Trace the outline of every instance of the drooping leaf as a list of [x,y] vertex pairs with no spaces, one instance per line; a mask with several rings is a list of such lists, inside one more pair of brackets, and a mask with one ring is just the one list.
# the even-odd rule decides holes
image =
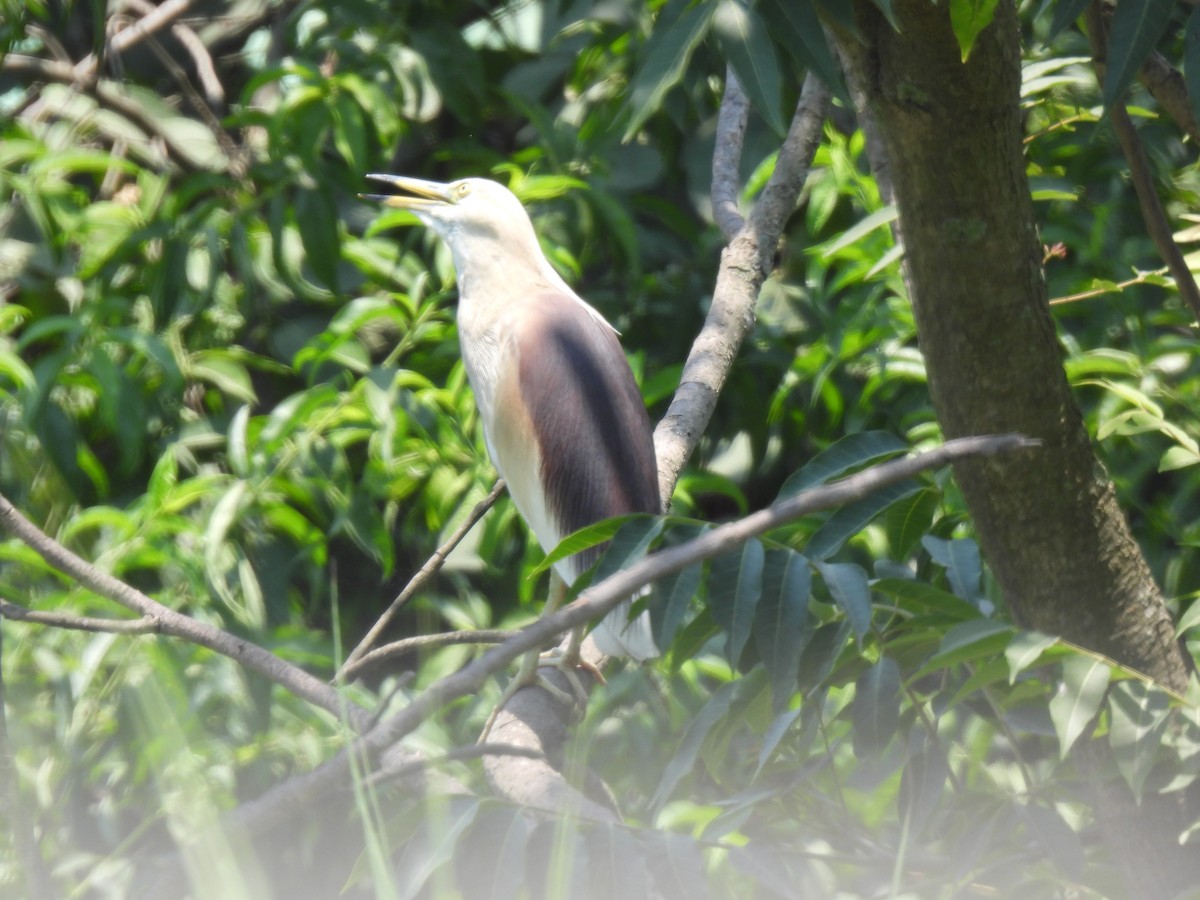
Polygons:
[[852,710],[854,750],[858,754],[869,754],[881,751],[895,734],[899,718],[900,674],[898,664],[889,657],[883,657],[857,680]]
[[711,730],[728,712],[739,682],[732,681],[720,686],[690,723],[674,756],[665,768],[651,803],[654,810],[660,810],[673,793],[680,780],[692,769]]
[[843,610],[855,633],[856,637],[860,643],[870,629],[872,611],[869,581],[866,573],[860,566],[850,563],[818,563],[817,567],[835,603]]
[[[871,213],[843,232],[821,250],[822,259],[830,259],[841,250],[854,244],[870,233],[895,221],[898,217],[898,207],[894,204],[890,204]],[[870,432],[862,434],[873,434]]]
[[646,832],[647,850],[646,858],[658,889],[658,896],[668,897],[707,898],[709,893],[705,862],[700,846],[691,836],[664,832]]
[[947,540],[927,535],[921,542],[934,561],[945,568],[947,577],[955,594],[968,602],[975,603],[980,595],[980,586],[982,575],[982,564],[977,543],[969,538]]
[[1054,5],[1054,13],[1046,40],[1049,44],[1059,33],[1079,18],[1092,0],[1058,0]]
[[825,482],[854,467],[885,457],[893,456],[908,449],[906,444],[887,432],[873,431],[848,435],[818,454],[785,481],[777,499],[782,499],[793,496],[808,488]]
[[642,512],[615,517],[581,528],[562,539],[556,547],[542,560],[530,570],[529,577],[533,578],[548,570],[557,562],[575,554],[599,545],[609,540],[626,524],[635,520],[650,521],[654,518]]
[[808,560],[791,550],[769,550],[765,557],[762,580],[762,596],[754,623],[756,646],[769,675],[774,708],[777,712],[785,707],[795,690],[800,657],[811,635],[807,629],[808,603],[811,591],[811,577]]
[[688,0],[674,0],[662,10],[653,33],[646,45],[641,65],[631,82],[628,94],[629,98],[630,120],[623,137],[628,142],[637,132],[648,118],[658,110],[667,91],[680,81],[692,54],[708,32],[716,7],[715,3],[701,3],[691,7]]
[[952,27],[959,44],[963,61],[966,62],[977,37],[993,20],[997,0],[950,0],[949,7]]
[[751,539],[737,549],[715,557],[712,562],[709,589],[709,604],[716,622],[727,632],[726,655],[731,665],[736,667],[752,630],[756,609],[762,593],[763,581],[764,549],[760,540]]
[[835,62],[816,9],[810,0],[770,0],[770,2],[760,2],[757,7],[780,38],[781,45],[802,63],[806,69],[814,71],[831,90],[841,92],[841,69]]
[[337,290],[337,273],[340,246],[337,211],[328,193],[323,190],[300,189],[295,202],[296,223],[304,249],[306,261],[318,278],[330,289]]
[[718,40],[727,61],[734,71],[752,105],[778,135],[783,136],[787,129],[781,113],[781,75],[773,41],[766,26],[755,10],[740,0],[720,0],[712,20],[712,29]]
[[814,633],[801,657],[798,681],[802,691],[811,692],[828,678],[852,630],[851,623],[846,619],[821,625]]
[[762,745],[760,749],[758,764],[754,777],[757,778],[776,748],[795,722],[805,711],[805,706],[798,706],[778,714],[764,733]]
[[857,501],[839,509],[815,531],[805,546],[805,554],[815,560],[823,560],[835,553],[848,539],[862,530],[882,512],[903,499],[921,490],[919,483],[910,480],[886,486]]
[[871,584],[872,590],[897,600],[904,608],[926,612],[931,612],[961,620],[977,620],[979,613],[976,608],[952,593],[915,579],[889,577],[879,579]]
[[655,584],[656,599],[651,608],[651,616],[656,644],[661,648],[670,647],[691,603],[699,589],[703,571],[702,565],[697,563]]
[[1114,684],[1109,693],[1110,728],[1109,741],[1119,770],[1136,797],[1140,800],[1145,782],[1156,761],[1169,714],[1169,701],[1165,692],[1140,680],[1128,679]]
[[1148,57],[1168,26],[1175,0],[1139,0],[1117,4],[1111,23],[1103,90],[1104,105],[1107,109],[1115,103]]
[[1071,747],[1095,715],[1104,698],[1110,677],[1110,670],[1107,665],[1091,657],[1075,656],[1063,661],[1063,680],[1049,705],[1049,710],[1060,744],[1060,757],[1065,759]]
[[910,832],[915,835],[920,835],[941,798],[949,775],[949,768],[943,749],[927,739],[921,747],[910,754],[902,770],[898,801],[900,815],[908,819]]

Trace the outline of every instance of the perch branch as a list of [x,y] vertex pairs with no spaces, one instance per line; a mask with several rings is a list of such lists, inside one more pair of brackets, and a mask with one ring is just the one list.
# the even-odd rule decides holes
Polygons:
[[727,240],[732,240],[745,225],[745,221],[738,208],[738,196],[740,192],[739,170],[749,111],[749,102],[732,68],[727,66],[724,96],[718,113],[712,169],[712,203],[714,220]]
[[645,585],[724,552],[759,534],[813,512],[850,503],[886,486],[912,477],[922,472],[976,455],[988,455],[1037,446],[1037,442],[1019,435],[956,438],[935,449],[885,463],[797,495],[737,521],[714,528],[697,539],[657,553],[585,590],[578,599],[527,627],[460,670],[435,682],[403,709],[393,715],[318,768],[274,788],[232,814],[233,824],[257,833],[298,812],[348,783],[351,757],[375,759],[447,704],[477,691],[494,675],[522,654],[542,646],[572,628],[598,618]]
[[63,629],[124,634],[142,634],[157,633],[161,631],[160,624],[154,617],[145,616],[135,619],[114,619],[82,616],[34,610],[0,598],[0,618],[4,618]]
[[396,641],[382,646],[362,655],[353,663],[344,664],[338,676],[343,680],[348,681],[357,677],[363,670],[413,651],[423,649],[434,649],[446,646],[465,644],[491,644],[500,643],[512,637],[516,632],[511,630],[479,629],[420,635]]

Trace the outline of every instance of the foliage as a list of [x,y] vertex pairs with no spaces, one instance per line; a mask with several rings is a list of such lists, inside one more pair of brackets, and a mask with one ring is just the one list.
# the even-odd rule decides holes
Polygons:
[[[66,546],[147,592],[327,677],[380,610],[492,484],[455,338],[450,257],[402,214],[378,212],[354,199],[370,170],[434,177],[491,173],[529,203],[554,264],[620,328],[652,413],[664,411],[712,288],[721,239],[707,220],[713,126],[727,63],[753,102],[744,169],[748,197],[763,186],[806,69],[843,86],[815,20],[853,29],[838,3],[475,4],[245,3],[190,25],[213,52],[227,106],[196,93],[197,73],[137,45],[101,76],[145,115],[91,92],[0,67],[0,290],[0,490]],[[1112,778],[1146,799],[1188,791],[1200,770],[1200,696],[1174,696],[1088,651],[1012,626],[949,473],[939,473],[826,515],[810,517],[656,585],[650,608],[665,659],[612,677],[573,738],[568,769],[593,768],[620,798],[627,828],[545,819],[490,799],[477,763],[447,761],[440,767],[477,793],[419,802],[362,780],[349,824],[359,846],[343,869],[296,864],[298,883],[330,897],[348,881],[359,896],[641,895],[648,880],[667,896],[951,896],[973,884],[1003,896],[1112,896],[1113,876],[1075,763],[1081,742],[1107,742],[1117,763]],[[1188,319],[1148,240],[1102,111],[1128,90],[1181,243],[1193,242],[1200,180],[1179,136],[1131,79],[1152,46],[1176,60],[1198,53],[1171,3],[1118,4],[1145,16],[1115,34],[1106,82],[1098,85],[1070,1],[1023,7],[1029,173],[1048,253],[1049,279],[1069,378],[1158,580],[1178,605],[1185,640],[1197,627],[1200,368]],[[2,623],[8,734],[30,823],[55,880],[78,895],[124,896],[136,853],[163,847],[333,753],[345,740],[340,725],[212,652],[181,642]],[[748,342],[695,461],[680,479],[672,521],[613,523],[578,540],[615,538],[603,566],[613,567],[754,507],[939,438],[890,225],[896,217],[868,171],[864,138],[843,108],[831,121]],[[504,500],[405,611],[403,634],[521,624],[541,608],[547,565]],[[92,4],[5,8],[0,46],[47,60],[101,51],[105,27]],[[0,598],[43,610],[115,616],[115,606],[55,574],[28,548],[0,542]],[[475,654],[458,646],[415,654],[354,689],[373,705],[401,702]],[[499,691],[493,686],[426,723],[410,743],[434,758],[473,741]],[[262,896],[237,844],[207,849],[227,895]],[[964,58],[996,4],[956,2],[949,9]],[[7,845],[0,857],[0,887],[19,892],[21,859]],[[154,41],[184,59],[179,39],[163,32]]]

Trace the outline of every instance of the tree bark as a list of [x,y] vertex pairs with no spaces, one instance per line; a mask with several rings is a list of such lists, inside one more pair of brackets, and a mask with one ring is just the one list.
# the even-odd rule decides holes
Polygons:
[[[895,0],[898,28],[893,29],[873,5],[860,0],[856,7],[861,40],[839,35],[856,79],[865,92],[886,148],[905,240],[910,289],[934,407],[945,437],[1017,431],[1043,441],[1040,451],[956,462],[954,472],[971,512],[983,550],[1017,622],[1056,635],[1102,653],[1177,690],[1184,687],[1193,667],[1178,644],[1160,591],[1118,505],[1113,485],[1097,458],[1065,376],[1041,267],[1042,256],[1025,169],[1019,104],[1020,34],[1012,0],[1000,0],[993,23],[980,35],[967,62],[962,62],[946,5],[922,0]],[[1148,798],[1140,808],[1122,784],[1102,775],[1097,744],[1078,762],[1095,783],[1095,814],[1133,897],[1169,897],[1196,877],[1196,862],[1181,853],[1175,839],[1185,812]]]

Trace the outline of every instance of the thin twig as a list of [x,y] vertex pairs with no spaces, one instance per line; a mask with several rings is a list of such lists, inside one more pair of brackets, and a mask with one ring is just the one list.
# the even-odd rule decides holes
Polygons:
[[1140,273],[1134,278],[1118,283],[1113,287],[1097,288],[1048,300],[1050,306],[1066,304],[1122,291],[1126,288],[1147,282],[1147,276],[1154,275],[1164,275],[1168,272],[1166,268],[1152,272]]
[[44,533],[25,518],[4,496],[0,494],[0,525],[37,552],[52,566],[90,590],[155,621],[161,633],[181,638],[208,648],[236,661],[338,718],[346,715],[356,729],[366,727],[371,718],[361,707],[350,705],[339,692],[307,672],[249,641],[170,609],[83,559]]
[[137,619],[109,619],[33,610],[0,598],[0,618],[4,618],[52,627],[74,630],[123,634],[142,634],[157,633],[161,631],[160,623],[152,616],[143,616]]
[[[1170,225],[1157,193],[1157,188],[1143,147],[1122,101],[1118,97],[1109,110],[1110,119],[1128,165],[1147,231],[1153,240],[1160,256],[1171,272],[1181,297],[1190,309],[1194,318],[1200,323],[1200,291],[1181,250],[1174,240]],[[1097,77],[1103,83],[1106,65],[1107,37],[1099,0],[1093,0],[1085,13]]]
[[396,615],[411,599],[415,594],[443,565],[447,557],[470,530],[498,499],[505,487],[503,479],[497,479],[489,494],[475,505],[461,524],[412,577],[404,588],[372,626],[368,632],[348,656],[333,680],[342,681],[346,679],[348,670],[367,653]]
[[764,532],[811,513],[850,503],[886,486],[911,478],[921,472],[975,456],[996,454],[1041,446],[1039,442],[1015,434],[954,439],[934,449],[879,465],[794,496],[737,521],[718,526],[695,540],[658,552],[586,589],[577,600],[523,628],[513,637],[456,672],[433,683],[403,708],[312,772],[297,776],[237,810],[236,823],[256,834],[343,786],[349,775],[351,757],[374,759],[448,704],[480,690],[489,678],[519,657],[575,627],[599,618],[644,586],[727,551]]
[[338,676],[345,681],[353,680],[365,669],[410,652],[423,649],[435,649],[447,646],[466,644],[492,644],[501,643],[516,634],[514,630],[491,629],[479,629],[439,633],[415,636],[386,644],[363,655],[354,664],[344,664]]
[[727,66],[724,95],[719,109],[713,158],[711,194],[714,220],[727,240],[732,240],[746,223],[738,208],[739,174],[745,131],[748,123],[749,102],[731,66]]
[[[107,42],[108,51],[115,54],[120,54],[173,22],[187,12],[196,0],[167,0],[149,13],[126,28],[113,35]],[[91,80],[99,70],[100,60],[95,54],[90,54],[74,66],[74,79],[84,82]]]

